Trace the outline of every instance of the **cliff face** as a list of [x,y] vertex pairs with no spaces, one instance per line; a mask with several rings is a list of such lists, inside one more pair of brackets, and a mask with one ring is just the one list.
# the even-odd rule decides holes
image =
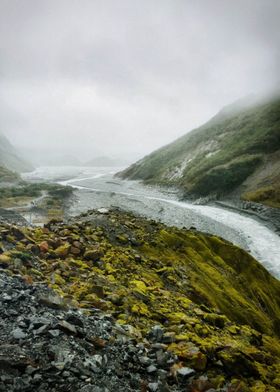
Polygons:
[[19,153],[18,152],[4,135],[0,133],[0,166],[5,167],[10,170],[18,172],[24,172],[33,170],[33,168],[31,164],[21,157]]
[[280,98],[275,98],[263,103],[253,103],[246,105],[232,105],[224,109],[203,126],[190,132],[179,139],[144,158],[121,173],[121,177],[131,179],[141,179],[148,183],[178,186],[190,194],[198,196],[206,196],[212,194],[220,196],[233,191],[237,189],[242,198],[260,202],[275,207],[280,207],[280,161],[279,157],[280,145]]
[[[159,223],[116,210],[110,211],[104,209],[86,214],[66,223],[52,221],[43,228],[21,228],[4,224],[0,226],[1,244],[0,266],[11,275],[20,273],[30,285],[45,283],[65,299],[86,312],[94,308],[111,314],[130,337],[144,343],[149,350],[150,344],[157,351],[146,359],[147,365],[156,367],[147,377],[146,388],[139,386],[134,390],[148,390],[147,383],[166,384],[166,391],[203,391],[212,388],[225,391],[277,391],[280,387],[280,344],[279,340],[280,322],[280,282],[271,276],[260,264],[244,251],[217,237],[183,229],[169,228]],[[168,364],[163,361],[165,351],[178,356]],[[176,372],[181,368],[190,370],[182,371],[183,376]],[[171,389],[177,385],[175,375],[179,383],[177,389]]]

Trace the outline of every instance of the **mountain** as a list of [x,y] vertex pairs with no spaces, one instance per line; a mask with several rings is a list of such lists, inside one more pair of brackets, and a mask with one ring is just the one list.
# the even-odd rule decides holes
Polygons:
[[20,176],[16,173],[9,170],[5,167],[0,166],[0,182],[1,184],[6,183],[12,183],[16,182],[20,180]]
[[176,186],[184,190],[188,195],[201,196],[215,195],[219,197],[225,194],[235,191],[241,198],[259,202],[276,207],[280,207],[280,100],[279,96],[265,100],[265,102],[251,98],[245,105],[243,100],[226,107],[204,125],[188,133],[174,142],[157,150],[134,164],[118,175],[124,178],[142,180],[147,183]]
[[25,172],[33,170],[33,168],[31,164],[23,158],[21,156],[19,153],[10,142],[4,135],[0,133],[0,166],[5,167],[10,170],[20,172]]

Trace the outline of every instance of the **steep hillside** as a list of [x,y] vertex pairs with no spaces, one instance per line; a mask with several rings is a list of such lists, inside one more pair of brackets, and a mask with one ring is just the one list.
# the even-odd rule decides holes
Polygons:
[[[103,209],[74,218],[66,224],[54,220],[42,228],[22,228],[5,224],[0,225],[0,267],[9,275],[22,275],[25,281],[39,288],[48,285],[68,302],[83,310],[91,323],[105,312],[111,314],[118,323],[115,329],[123,334],[122,342],[126,338],[141,342],[142,354],[140,361],[145,368],[139,370],[145,380],[160,387],[153,389],[134,385],[134,391],[199,391],[214,390],[228,392],[276,392],[280,387],[280,328],[280,282],[271,276],[260,264],[244,251],[217,237],[183,229],[169,228],[159,223],[116,210],[110,211]],[[55,314],[42,308],[43,324],[40,317],[30,321],[25,313],[18,324],[20,308],[36,305],[39,313],[38,303],[34,304],[34,289],[30,287],[31,299],[27,294],[21,295],[22,306],[5,318],[1,326],[1,339],[13,345],[18,338],[35,360],[34,371],[47,380],[62,369],[74,374],[84,374],[84,365],[80,364],[77,373],[74,360],[72,364],[62,356],[54,372],[53,367],[54,356],[48,355],[47,349],[51,340],[56,344],[66,344],[68,335],[72,335],[76,342],[72,347],[79,345],[102,356],[115,342],[109,334],[107,342],[98,338],[98,334],[89,335],[79,327],[83,325],[77,318],[71,317],[61,324]],[[86,373],[97,386],[114,357],[109,351],[105,369],[100,368],[100,372]],[[14,288],[1,296],[4,302],[9,303],[8,309],[19,304],[13,298]],[[58,308],[62,300],[50,301],[47,297],[42,304]],[[126,357],[132,363],[139,362],[133,347]],[[126,375],[118,363],[120,378],[125,381]],[[24,367],[20,370],[22,379],[28,379]],[[33,344],[34,339],[45,342],[44,345]],[[135,367],[131,365],[129,372],[135,374]],[[112,317],[105,316],[105,320],[112,322]],[[53,329],[60,330],[52,335]],[[62,320],[68,316],[64,312]],[[21,285],[18,290],[23,293]],[[164,389],[159,386],[166,384]]]
[[20,157],[20,155],[18,152],[4,135],[0,133],[0,166],[6,167],[10,170],[14,171],[21,172],[29,171],[33,169],[31,164],[24,159]]
[[280,206],[280,162],[279,158],[280,142],[280,98],[275,98],[263,103],[244,106],[234,104],[224,109],[208,122],[199,128],[194,130],[172,143],[156,151],[133,165],[120,174],[124,178],[143,180],[147,183],[151,183],[180,186],[188,193],[201,196],[214,194],[219,196],[232,191],[239,187],[242,197],[278,207]]
[[20,176],[16,173],[11,171],[4,167],[0,166],[0,184],[3,183],[12,183],[16,182],[20,180]]

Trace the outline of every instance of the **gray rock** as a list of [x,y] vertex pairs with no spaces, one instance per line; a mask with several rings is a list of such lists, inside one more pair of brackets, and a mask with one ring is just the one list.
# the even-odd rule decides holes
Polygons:
[[33,316],[29,318],[30,326],[31,327],[33,327],[35,329],[40,327],[46,325],[50,324],[50,320],[48,318],[44,317],[39,317]]
[[103,362],[103,357],[100,355],[94,355],[92,358],[92,359],[97,365],[102,366]]
[[156,382],[152,383],[149,383],[148,386],[149,390],[153,392],[159,391],[158,390],[159,386],[160,385]]
[[26,333],[25,333],[21,330],[23,329],[17,328],[12,331],[12,335],[14,338],[19,340],[22,339],[26,338]]
[[169,359],[169,355],[168,353],[163,351],[164,350],[161,350],[156,353],[157,362],[159,366],[164,366],[162,367],[166,366]]
[[6,293],[5,292],[2,296],[2,300],[6,301],[7,302],[12,300],[12,297]]
[[194,374],[195,372],[195,370],[187,367],[183,367],[179,369],[178,368],[177,375],[186,378],[184,377],[188,377]]
[[150,330],[150,331],[148,335],[149,339],[155,342],[161,342],[162,338],[164,334],[164,331],[161,326],[157,325]]
[[104,392],[104,389],[97,386],[91,385],[87,385],[83,387],[80,390],[80,392]]
[[140,363],[144,365],[144,366],[148,366],[151,365],[152,361],[149,357],[145,356],[143,356],[139,357],[139,359]]
[[77,334],[77,330],[75,326],[64,320],[63,320],[59,322],[58,325],[62,330],[72,334]]
[[53,337],[58,337],[60,335],[60,331],[57,329],[52,329],[48,331],[49,335]]
[[47,330],[48,326],[49,325],[44,325],[34,331],[35,334],[38,335],[42,334]]
[[61,371],[65,368],[66,362],[52,362],[52,364],[56,369]]
[[102,371],[103,360],[102,356],[97,354],[98,355],[95,355],[90,358],[86,358],[83,364],[84,367],[83,372],[89,375],[87,371],[84,370],[89,369],[95,373],[101,373]]
[[109,209],[102,207],[103,208],[99,208],[97,211],[101,214],[108,214],[109,213]]
[[38,374],[35,374],[33,378],[33,380],[37,382],[42,380],[42,375]]
[[155,373],[157,371],[157,367],[153,365],[151,365],[147,368],[147,372],[150,373]]

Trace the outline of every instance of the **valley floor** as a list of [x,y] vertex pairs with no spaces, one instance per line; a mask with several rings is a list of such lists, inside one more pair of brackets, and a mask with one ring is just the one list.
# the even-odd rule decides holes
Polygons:
[[196,205],[189,202],[179,201],[176,193],[171,190],[161,190],[141,185],[139,182],[119,180],[113,176],[118,169],[114,168],[47,167],[38,169],[34,172],[26,175],[26,180],[39,180],[56,181],[63,185],[70,185],[76,188],[76,200],[70,208],[69,214],[74,216],[93,208],[109,207],[114,206],[163,222],[170,226],[185,227],[194,227],[199,231],[215,234],[235,244],[248,251],[258,260],[276,277],[280,278],[280,239],[268,220],[259,220],[256,215],[248,215],[248,210],[243,213],[230,210],[229,205],[225,208],[209,205]]

